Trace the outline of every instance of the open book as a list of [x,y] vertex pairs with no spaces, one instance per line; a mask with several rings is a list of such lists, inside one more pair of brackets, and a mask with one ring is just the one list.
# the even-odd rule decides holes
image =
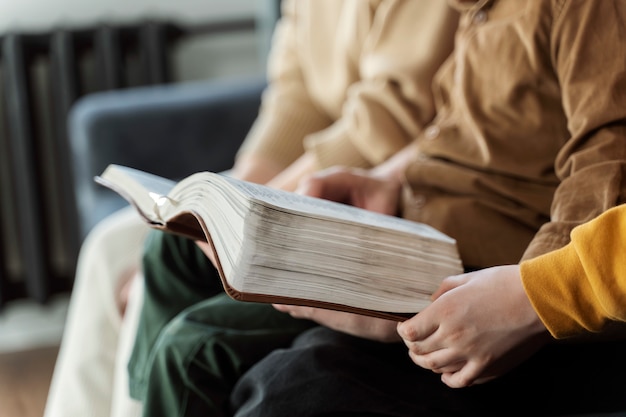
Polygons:
[[236,300],[312,306],[346,311],[397,320],[402,320],[418,312],[430,303],[430,296],[444,277],[464,272],[455,240],[426,225],[342,204],[288,192],[238,180],[226,175],[208,172],[196,173],[176,183],[154,175],[119,165],[111,165],[95,180],[118,193],[132,204],[151,227],[208,242],[212,247],[223,286],[228,294]]

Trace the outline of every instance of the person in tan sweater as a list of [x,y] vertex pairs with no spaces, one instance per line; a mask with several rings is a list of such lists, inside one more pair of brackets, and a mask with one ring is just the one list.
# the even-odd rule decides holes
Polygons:
[[[237,156],[231,175],[246,180],[292,190],[302,176],[321,168],[338,164],[346,166],[371,167],[381,162],[411,141],[434,116],[434,98],[430,86],[435,72],[452,50],[454,32],[458,22],[458,13],[443,2],[390,0],[284,0],[282,4],[282,16],[275,31],[267,67],[268,84],[258,117]],[[144,294],[141,274],[131,281],[133,289],[129,307],[122,317],[115,304],[114,290],[136,263],[135,256],[142,246],[146,231],[144,225],[123,213],[116,213],[91,232],[82,249],[65,332],[46,409],[46,417],[136,415],[142,410],[127,398],[126,365],[129,339],[134,338],[137,310]],[[168,311],[186,307],[206,297],[199,291],[191,299],[169,294]],[[210,267],[205,281],[210,282],[214,273]],[[201,252],[192,247],[188,255]]]

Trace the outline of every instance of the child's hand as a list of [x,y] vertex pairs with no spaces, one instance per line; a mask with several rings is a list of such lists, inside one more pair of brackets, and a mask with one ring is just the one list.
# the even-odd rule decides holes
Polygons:
[[463,387],[484,382],[503,374],[530,356],[549,339],[549,334],[532,307],[523,288],[517,264],[512,266],[496,267],[448,278],[433,296],[434,302],[419,314],[398,325],[398,331],[409,349],[409,355],[417,365],[442,374],[442,382],[453,388]]

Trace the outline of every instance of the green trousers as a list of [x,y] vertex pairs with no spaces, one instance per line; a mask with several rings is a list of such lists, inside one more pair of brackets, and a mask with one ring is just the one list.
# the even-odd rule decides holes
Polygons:
[[296,319],[277,311],[270,305],[235,301],[226,295],[214,267],[194,242],[176,236],[153,231],[148,238],[143,264],[145,280],[145,293],[136,340],[129,364],[130,388],[131,396],[144,402],[144,415],[149,417],[198,415],[229,416],[228,399],[234,385],[245,371],[273,350],[288,346],[298,334],[314,325],[310,322]]

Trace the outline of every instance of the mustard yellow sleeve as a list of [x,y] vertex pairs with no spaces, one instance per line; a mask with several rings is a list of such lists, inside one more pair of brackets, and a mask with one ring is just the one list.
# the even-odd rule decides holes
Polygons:
[[333,121],[313,103],[307,89],[296,44],[296,26],[299,18],[295,2],[291,0],[284,0],[281,5],[281,17],[275,28],[267,68],[268,86],[264,92],[259,114],[238,153],[250,153],[261,155],[266,159],[273,160],[276,164],[285,168],[304,153],[303,141],[307,135],[325,128]]
[[626,321],[626,235],[626,205],[621,205],[607,211],[593,220],[577,227],[571,232],[571,242],[563,248],[521,263],[522,280],[529,299],[546,327],[555,338],[563,338],[587,331],[599,332],[607,321]]
[[379,2],[366,39],[357,62],[360,79],[348,91],[340,118],[330,127],[307,137],[305,142],[306,150],[314,153],[320,167],[346,164],[347,155],[349,165],[366,167],[380,164],[411,142],[434,116],[434,100],[431,88],[433,76],[453,48],[454,34],[458,24],[458,15],[445,1],[415,0],[407,1],[387,0]]

